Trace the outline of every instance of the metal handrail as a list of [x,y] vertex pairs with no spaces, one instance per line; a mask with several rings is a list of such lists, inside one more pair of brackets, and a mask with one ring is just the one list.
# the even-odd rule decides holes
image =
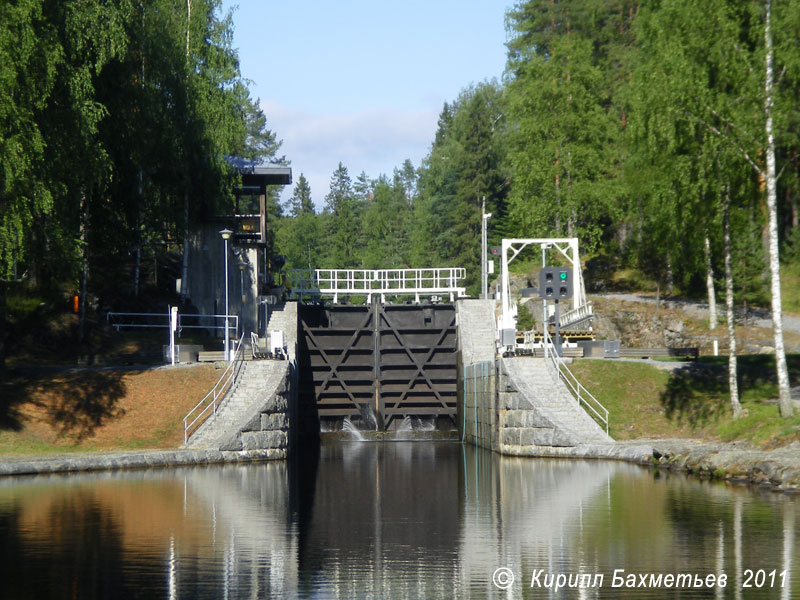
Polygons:
[[[166,328],[170,327],[170,317],[169,313],[149,313],[127,312],[116,312],[110,311],[106,313],[106,321],[108,325],[117,329],[118,332],[120,328]],[[210,319],[213,321],[225,319],[226,315],[185,314],[178,312],[178,330],[187,329],[203,329],[224,330],[226,325],[184,325],[181,320],[185,318]],[[131,322],[123,323],[117,323],[111,321],[118,317],[135,317],[163,319],[166,314],[166,321],[163,323],[135,323]],[[238,330],[239,315],[227,315],[227,319],[232,320],[233,324],[228,324],[228,329],[234,332]]]
[[582,403],[586,409],[595,415],[600,422],[605,425],[605,431],[608,436],[609,429],[609,412],[578,380],[567,367],[565,362],[557,353],[555,347],[550,338],[546,328],[544,330],[544,344],[549,346],[549,352],[547,352],[547,358],[561,380],[563,380],[569,390],[580,406]]
[[588,301],[578,307],[578,308],[567,311],[560,316],[559,321],[559,326],[565,328],[574,323],[589,319],[593,317],[592,301]]
[[[193,432],[197,430],[208,417],[211,410],[214,415],[226,394],[233,386],[238,378],[244,361],[243,348],[244,333],[241,335],[234,349],[234,360],[229,363],[214,386],[186,415],[183,419],[184,429],[184,446],[188,441],[190,429],[194,428]],[[194,413],[203,406],[203,408],[193,417]],[[202,418],[202,422],[198,423]]]

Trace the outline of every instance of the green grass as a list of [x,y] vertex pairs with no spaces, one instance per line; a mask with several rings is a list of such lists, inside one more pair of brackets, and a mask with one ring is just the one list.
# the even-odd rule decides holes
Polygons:
[[787,313],[800,313],[800,264],[794,264],[790,265],[783,265],[781,269],[781,288],[782,310]]
[[[781,418],[776,400],[777,395],[774,356],[740,356],[738,380],[741,402],[746,415],[736,421],[732,418],[725,357],[701,357],[699,364],[670,373],[645,363],[601,361],[577,361],[572,369],[578,379],[610,410],[610,433],[616,440],[653,437],[699,437],[726,441],[745,440],[761,446],[782,445],[800,439],[800,415],[787,419]],[[795,386],[800,379],[800,355],[787,355],[791,381]]]
[[16,435],[12,432],[6,432],[0,432],[0,456],[5,455],[11,456],[17,455],[57,454],[84,451],[85,449],[79,448],[72,446],[56,445],[38,441],[27,437]]
[[666,420],[662,407],[658,404],[657,399],[668,383],[669,374],[645,363],[587,360],[574,362],[571,369],[583,385],[608,409],[610,414],[609,431],[612,437],[620,440],[652,436],[656,432],[669,431],[668,435],[675,436],[689,435]]
[[[69,444],[62,440],[60,443],[49,443],[40,441],[28,436],[18,435],[14,432],[6,431],[0,431],[0,456],[47,455],[108,451],[108,447],[99,447],[89,442]],[[152,432],[152,435],[140,438],[124,439],[118,437],[117,442],[113,447],[114,451],[133,451],[145,449],[165,447],[165,440],[169,440],[174,431],[170,431],[164,428]]]
[[747,415],[736,420],[728,419],[720,422],[716,428],[716,432],[721,440],[728,441],[743,439],[750,441],[758,445],[767,445],[797,439],[800,428],[800,416],[795,416],[788,419],[781,419],[777,406],[754,402],[746,402],[742,405],[747,411]]
[[13,322],[23,319],[35,313],[44,302],[43,298],[36,296],[29,296],[16,293],[7,295],[6,303],[9,319]]

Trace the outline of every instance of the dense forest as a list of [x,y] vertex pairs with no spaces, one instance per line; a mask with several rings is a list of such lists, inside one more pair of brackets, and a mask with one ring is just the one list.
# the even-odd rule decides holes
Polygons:
[[[417,169],[408,160],[391,174],[371,179],[363,172],[354,179],[341,163],[331,177],[330,190],[313,191],[324,196],[324,208],[316,216],[308,183],[301,175],[277,225],[277,241],[292,268],[450,265],[467,267],[471,292],[478,290],[481,198],[486,198],[492,246],[503,237],[578,236],[584,253],[613,262],[617,268],[637,268],[666,293],[706,294],[709,272],[719,284],[724,272],[724,223],[729,222],[736,301],[768,305],[769,203],[776,203],[778,243],[786,263],[800,259],[798,176],[800,69],[800,1],[776,0],[771,8],[772,58],[768,67],[764,33],[768,3],[763,0],[698,3],[685,0],[537,0],[519,3],[505,15],[509,35],[507,68],[502,82],[473,83],[443,107],[429,153]],[[773,79],[768,101],[764,85],[769,70]]]
[[373,267],[466,266],[470,293],[479,289],[481,200],[493,214],[488,238],[494,247],[502,237],[577,237],[589,259],[588,281],[599,290],[603,283],[597,273],[632,271],[660,292],[707,297],[712,310],[711,325],[717,324],[716,297],[725,297],[731,354],[731,399],[737,413],[733,303],[769,306],[773,313],[782,413],[791,412],[782,334],[779,262],[796,272],[800,263],[798,192],[800,136],[800,0],[534,0],[518,3],[506,13],[508,56],[503,81],[473,84],[443,107],[429,153],[417,170],[407,161],[389,177],[370,180],[364,172],[353,182],[342,163],[334,172],[322,212],[315,216],[307,183],[301,175],[276,234],[291,267]]
[[[276,192],[270,199],[271,240],[290,268],[466,266],[470,293],[479,287],[481,200],[492,215],[489,234],[491,247],[503,237],[577,237],[594,270],[635,272],[661,292],[723,298],[730,312],[734,303],[760,304],[781,316],[779,260],[790,270],[800,264],[798,195],[800,135],[800,0],[532,0],[515,4],[507,13],[507,62],[503,80],[472,84],[443,106],[429,153],[418,167],[407,160],[390,174],[352,176],[341,162],[333,173],[319,213],[299,164],[292,196],[281,206]],[[177,270],[184,268],[190,225],[230,201],[234,179],[223,158],[231,154],[280,163],[280,144],[238,70],[231,17],[221,15],[219,0],[9,0],[0,5],[0,280],[35,286],[61,286],[85,299],[110,294],[138,298],[146,265],[173,261]],[[780,377],[783,338],[775,331]]]
[[146,268],[151,271],[147,284],[157,276],[157,263],[174,262],[179,273],[184,268],[189,227],[206,213],[218,213],[231,198],[235,180],[225,160],[227,154],[277,162],[280,143],[266,125],[266,119],[240,74],[230,15],[221,18],[219,0],[75,1],[13,0],[0,6],[0,280],[80,295],[82,316],[89,298],[108,303],[125,296],[139,297]]

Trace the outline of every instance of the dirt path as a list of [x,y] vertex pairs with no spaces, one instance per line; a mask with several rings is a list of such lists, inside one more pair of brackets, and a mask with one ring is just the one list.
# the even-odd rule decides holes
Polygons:
[[[679,299],[661,299],[662,306],[681,309],[690,316],[700,319],[709,319],[708,303],[702,303]],[[768,310],[749,308],[746,316],[748,325],[770,329],[772,328],[772,320]],[[655,304],[655,297],[641,294],[623,293],[594,294],[603,298],[632,302],[638,302]],[[800,333],[800,316],[787,315],[783,314],[783,330]],[[744,312],[737,306],[736,313],[736,319],[743,322],[745,318]],[[724,306],[718,306],[718,314],[724,315]]]

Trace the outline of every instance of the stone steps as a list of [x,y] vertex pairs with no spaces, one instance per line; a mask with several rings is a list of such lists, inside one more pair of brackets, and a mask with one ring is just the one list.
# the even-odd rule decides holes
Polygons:
[[[544,359],[524,357],[503,358],[503,368],[507,376],[507,387],[513,388],[507,392],[500,394],[500,408],[511,414],[506,414],[506,428],[523,430],[527,427],[542,427],[552,429],[552,445],[608,444],[613,441],[575,399],[561,381],[556,381],[547,367]],[[532,411],[532,415],[518,415],[515,411],[523,412]],[[513,431],[511,436],[512,440],[516,434],[522,435],[522,431]],[[545,437],[545,432],[539,432],[539,438]],[[531,438],[535,435],[531,433],[526,436]]]
[[244,363],[235,387],[224,398],[216,414],[208,419],[190,438],[186,447],[195,449],[242,450],[261,448],[286,448],[288,441],[288,381],[289,367],[287,361],[252,361]]

